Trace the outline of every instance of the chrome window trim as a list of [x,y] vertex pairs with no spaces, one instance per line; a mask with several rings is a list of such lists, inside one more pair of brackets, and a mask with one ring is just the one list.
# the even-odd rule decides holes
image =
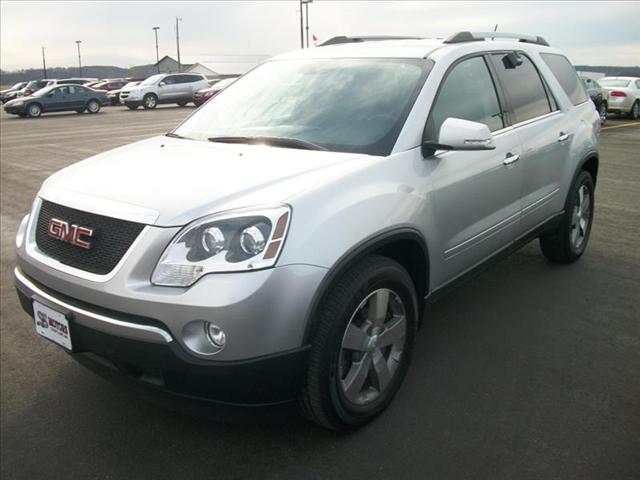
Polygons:
[[148,332],[160,336],[164,341],[164,343],[171,343],[174,339],[168,332],[158,327],[146,325],[137,324],[116,319],[92,312],[86,310],[82,308],[74,306],[54,297],[37,286],[32,282],[16,267],[14,271],[15,278],[25,287],[38,296],[54,304],[78,314],[84,316],[119,327]]
[[512,125],[513,128],[517,128],[546,119],[556,115],[560,115],[564,113],[562,110],[555,110],[555,111],[536,117],[529,119],[526,120]]
[[35,236],[35,230],[34,225],[36,225],[42,203],[42,198],[36,197],[27,228],[25,243],[26,254],[39,262],[54,269],[75,277],[81,278],[88,281],[99,283],[103,283],[112,279],[118,272],[136,246],[151,227],[146,225],[113,269],[109,273],[102,275],[89,272],[64,264],[44,254],[37,246]]

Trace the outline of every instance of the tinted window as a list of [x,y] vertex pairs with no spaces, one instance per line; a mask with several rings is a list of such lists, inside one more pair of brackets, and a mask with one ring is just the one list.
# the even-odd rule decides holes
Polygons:
[[457,118],[486,124],[492,132],[504,127],[500,106],[493,82],[484,59],[480,56],[464,61],[455,66],[448,74],[443,83],[433,106],[427,126],[427,137],[432,140],[437,140],[442,123],[448,118]]
[[548,113],[552,111],[545,87],[535,67],[529,58],[524,55],[520,54],[521,64],[516,66],[511,62],[509,56],[504,54],[493,54],[491,58],[507,97],[514,116],[513,123],[519,123]]
[[168,85],[179,83],[177,80],[178,75],[171,75],[173,76],[167,76],[161,81]]
[[587,97],[583,87],[579,81],[575,70],[566,57],[559,55],[542,53],[541,57],[550,69],[573,104],[577,105],[586,101]]
[[202,80],[202,77],[195,75],[184,75],[186,83],[187,82],[196,82]]

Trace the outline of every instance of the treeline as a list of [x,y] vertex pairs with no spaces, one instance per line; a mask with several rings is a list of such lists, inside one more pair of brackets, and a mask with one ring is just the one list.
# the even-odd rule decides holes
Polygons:
[[[82,76],[92,78],[120,78],[129,76],[129,69],[115,66],[82,66]],[[43,69],[28,69],[24,70],[14,71],[9,72],[0,70],[0,84],[5,85],[14,84],[21,81],[26,81],[44,78],[44,74]],[[53,68],[47,68],[47,78],[60,78],[79,77],[79,67],[55,67]]]
[[640,76],[640,66],[629,67],[613,66],[596,66],[580,65],[576,65],[575,67],[577,71],[585,71],[592,72],[603,73],[607,76]]

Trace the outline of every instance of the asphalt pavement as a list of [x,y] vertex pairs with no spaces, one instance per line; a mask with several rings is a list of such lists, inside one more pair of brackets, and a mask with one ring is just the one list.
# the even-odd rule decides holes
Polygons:
[[163,410],[118,388],[87,371],[52,344],[35,336],[33,325],[19,307],[12,283],[14,237],[18,222],[27,211],[42,181],[56,170],[99,152],[165,132],[191,112],[193,108],[162,107],[154,111],[131,111],[114,106],[96,115],[70,113],[27,120],[0,114],[1,223],[0,356],[0,476],[4,479],[235,479],[497,479],[623,480],[640,479],[640,123],[625,120],[611,121],[601,136],[601,160],[596,195],[595,221],[588,249],[581,260],[570,266],[548,264],[535,241],[429,307],[408,376],[391,406],[381,417],[355,434],[341,435],[320,429],[294,416],[274,422],[215,422]]

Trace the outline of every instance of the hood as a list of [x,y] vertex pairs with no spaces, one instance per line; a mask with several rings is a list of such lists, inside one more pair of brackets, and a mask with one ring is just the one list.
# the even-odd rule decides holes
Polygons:
[[51,176],[43,185],[39,195],[45,199],[101,214],[133,219],[161,226],[180,226],[204,215],[234,208],[281,203],[297,193],[315,188],[324,182],[370,163],[372,157],[366,155],[292,149],[255,145],[226,144],[159,137],[155,137],[107,152],[72,165]]

